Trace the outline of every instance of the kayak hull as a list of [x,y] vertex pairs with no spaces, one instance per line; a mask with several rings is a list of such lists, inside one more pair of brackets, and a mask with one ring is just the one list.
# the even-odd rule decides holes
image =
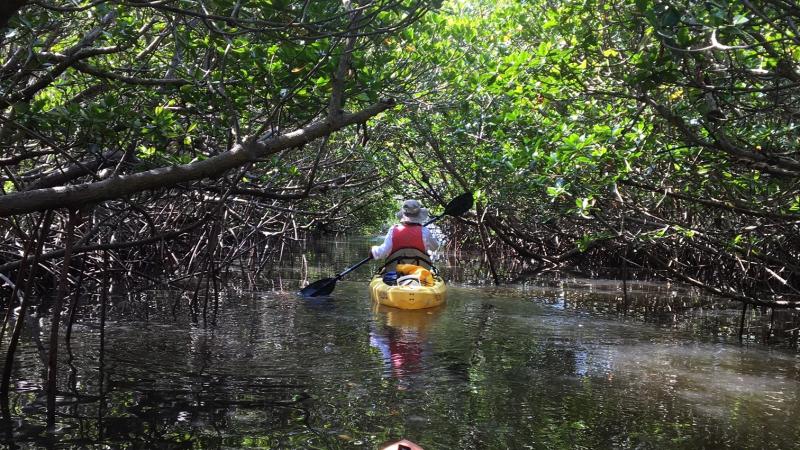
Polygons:
[[369,287],[370,293],[372,300],[382,305],[396,308],[409,310],[431,308],[442,305],[446,299],[446,293],[447,289],[446,285],[442,279],[436,278],[433,286],[391,286],[384,283],[381,276],[376,276],[371,281]]

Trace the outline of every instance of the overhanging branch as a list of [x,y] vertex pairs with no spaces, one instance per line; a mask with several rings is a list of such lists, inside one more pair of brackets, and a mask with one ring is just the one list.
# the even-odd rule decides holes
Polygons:
[[208,159],[188,164],[164,167],[138,173],[111,178],[97,182],[12,193],[4,196],[0,196],[0,217],[4,217],[57,208],[75,208],[90,204],[122,197],[143,191],[170,187],[183,183],[202,179],[219,177],[229,170],[266,156],[307,143],[350,125],[363,122],[394,105],[394,100],[384,100],[355,113],[346,113],[337,118],[327,118],[313,123],[303,128],[266,140],[262,140],[251,137],[227,151]]

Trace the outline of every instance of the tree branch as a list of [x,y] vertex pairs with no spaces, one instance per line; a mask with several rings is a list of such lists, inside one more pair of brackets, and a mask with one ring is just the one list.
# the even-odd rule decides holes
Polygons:
[[0,198],[0,217],[4,217],[62,207],[76,207],[121,197],[143,191],[164,188],[195,180],[219,177],[227,171],[263,157],[310,142],[352,124],[363,122],[394,105],[394,100],[384,100],[358,112],[345,114],[338,120],[325,119],[313,123],[303,128],[263,141],[251,137],[227,151],[211,158],[187,164],[159,168],[139,173],[111,178],[97,182],[12,193]]

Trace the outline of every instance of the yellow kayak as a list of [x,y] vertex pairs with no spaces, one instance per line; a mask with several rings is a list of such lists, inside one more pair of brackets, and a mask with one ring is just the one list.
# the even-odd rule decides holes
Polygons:
[[371,281],[369,287],[370,293],[372,300],[382,305],[408,310],[430,308],[442,305],[445,301],[447,288],[445,282],[440,278],[436,277],[433,286],[408,286],[388,285],[384,283],[381,276],[377,275]]

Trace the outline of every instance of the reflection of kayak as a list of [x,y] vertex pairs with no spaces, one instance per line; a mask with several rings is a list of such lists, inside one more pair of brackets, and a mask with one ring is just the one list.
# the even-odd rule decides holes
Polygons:
[[376,302],[373,306],[373,311],[376,323],[381,323],[387,327],[415,332],[421,334],[426,334],[433,324],[444,310],[444,306],[435,307],[429,308],[424,311],[405,310],[384,306]]
[[443,280],[437,277],[433,286],[408,286],[388,285],[384,283],[382,277],[378,275],[374,277],[370,283],[369,287],[371,298],[376,302],[383,305],[403,309],[417,309],[430,308],[442,305],[445,301],[447,287]]

